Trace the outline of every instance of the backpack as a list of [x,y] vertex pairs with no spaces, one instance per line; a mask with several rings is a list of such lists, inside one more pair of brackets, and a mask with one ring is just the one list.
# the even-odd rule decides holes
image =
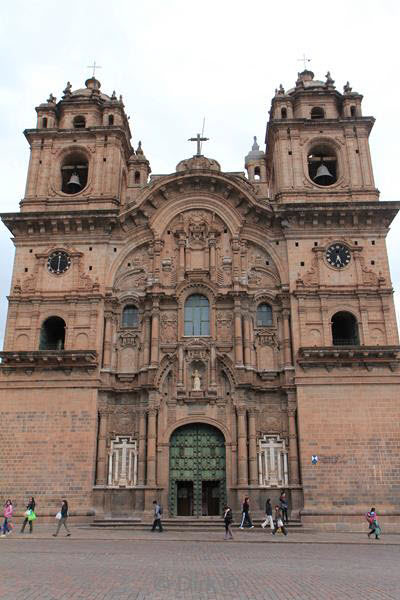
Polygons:
[[159,505],[159,515],[161,516],[163,513],[163,509],[161,505]]

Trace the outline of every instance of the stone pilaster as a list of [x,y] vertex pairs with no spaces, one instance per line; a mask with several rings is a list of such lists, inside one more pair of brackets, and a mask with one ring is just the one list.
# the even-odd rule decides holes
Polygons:
[[246,407],[238,407],[237,410],[238,432],[238,485],[248,485],[248,463],[247,440],[246,411]]

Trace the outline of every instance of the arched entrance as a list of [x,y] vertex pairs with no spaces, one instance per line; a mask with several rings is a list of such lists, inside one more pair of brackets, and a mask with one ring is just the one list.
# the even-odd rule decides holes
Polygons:
[[172,435],[170,441],[169,486],[169,511],[172,516],[191,516],[195,517],[221,515],[226,498],[226,463],[225,442],[223,434],[216,428],[210,425],[201,423],[196,423],[183,426],[175,430]]

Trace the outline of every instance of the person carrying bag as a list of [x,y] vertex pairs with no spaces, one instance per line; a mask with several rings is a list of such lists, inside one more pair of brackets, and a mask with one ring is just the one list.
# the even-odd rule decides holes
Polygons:
[[24,533],[24,530],[27,524],[28,522],[29,524],[29,530],[30,534],[32,534],[33,528],[33,522],[36,518],[35,509],[35,501],[33,497],[30,497],[28,503],[26,507],[25,516],[21,529],[21,533]]

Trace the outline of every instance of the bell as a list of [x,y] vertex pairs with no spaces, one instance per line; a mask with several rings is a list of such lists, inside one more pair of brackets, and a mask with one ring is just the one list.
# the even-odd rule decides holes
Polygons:
[[314,178],[314,181],[318,180],[322,180],[322,183],[326,178],[330,178],[332,179],[334,177],[329,171],[325,164],[320,164],[320,165],[317,170],[316,174]]
[[77,192],[82,188],[79,177],[77,173],[78,172],[73,172],[67,184],[68,190],[75,194]]

